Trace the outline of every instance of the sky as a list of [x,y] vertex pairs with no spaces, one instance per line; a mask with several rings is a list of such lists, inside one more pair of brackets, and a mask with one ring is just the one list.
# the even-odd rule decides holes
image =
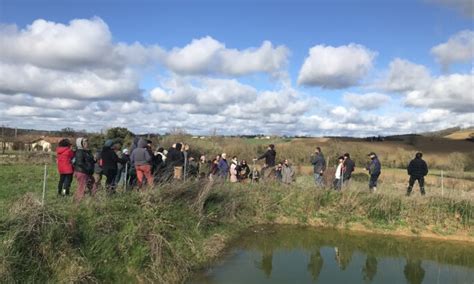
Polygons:
[[333,136],[366,136],[424,132],[459,126],[474,126],[474,0],[354,0],[316,1],[264,0],[182,1],[106,0],[90,1],[0,0],[0,124],[12,127],[56,130],[68,127],[78,130],[98,131],[117,126],[126,127],[136,133],[164,133],[180,129],[196,135],[212,134],[237,135],[247,134]]

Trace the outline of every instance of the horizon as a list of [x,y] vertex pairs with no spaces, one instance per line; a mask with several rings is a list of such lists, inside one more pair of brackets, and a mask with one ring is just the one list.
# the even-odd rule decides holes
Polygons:
[[474,127],[474,9],[472,0],[348,1],[196,1],[57,1],[3,0],[0,4],[0,122],[6,127],[55,131],[68,127],[96,132],[116,126],[125,127],[135,133],[165,133],[179,127],[192,135],[205,136],[214,131],[224,136],[256,135],[326,137],[362,137],[425,133],[454,127],[469,128]]

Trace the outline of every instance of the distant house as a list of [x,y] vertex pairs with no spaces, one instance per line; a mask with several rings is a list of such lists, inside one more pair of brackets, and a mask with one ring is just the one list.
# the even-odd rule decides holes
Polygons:
[[32,151],[37,151],[50,152],[56,148],[58,144],[63,138],[61,137],[41,137],[30,142],[30,147],[28,148]]

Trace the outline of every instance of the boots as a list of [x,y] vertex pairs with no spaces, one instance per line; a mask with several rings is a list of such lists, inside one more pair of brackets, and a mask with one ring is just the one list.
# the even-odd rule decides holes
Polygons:
[[420,188],[421,194],[423,197],[426,193],[424,187],[422,187]]
[[409,186],[407,189],[406,196],[410,196],[410,195],[412,191],[412,187]]

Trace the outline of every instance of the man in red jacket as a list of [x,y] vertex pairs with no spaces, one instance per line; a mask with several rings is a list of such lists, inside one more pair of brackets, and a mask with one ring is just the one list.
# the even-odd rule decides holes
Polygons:
[[71,148],[71,142],[67,139],[62,139],[59,143],[56,150],[57,156],[57,161],[58,171],[60,175],[58,186],[58,195],[69,195],[71,185],[73,176],[73,169],[72,160],[74,157],[74,153]]

